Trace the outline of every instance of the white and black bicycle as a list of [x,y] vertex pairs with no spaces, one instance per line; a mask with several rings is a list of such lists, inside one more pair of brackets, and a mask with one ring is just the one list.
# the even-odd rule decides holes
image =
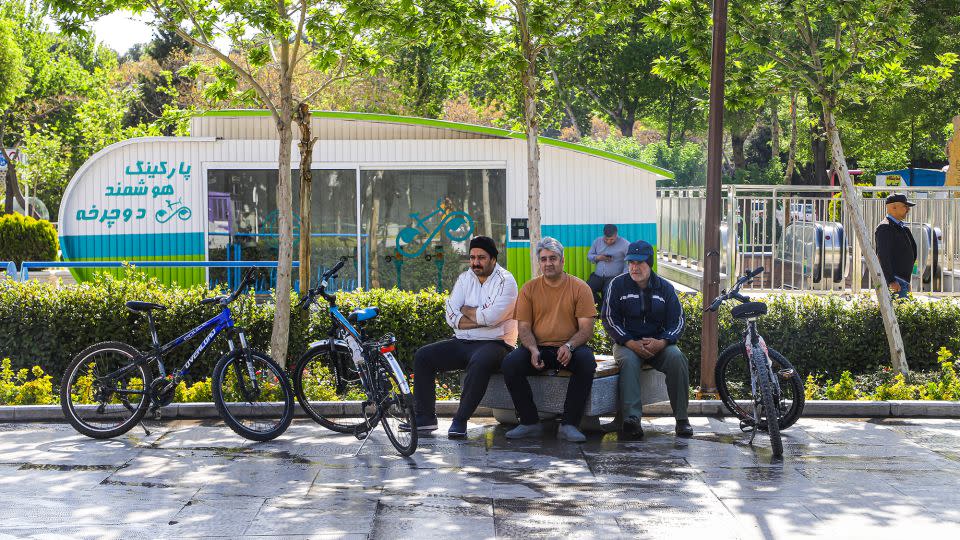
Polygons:
[[729,411],[740,419],[740,429],[751,434],[750,443],[752,444],[757,431],[765,431],[769,436],[774,457],[782,457],[783,447],[780,431],[788,428],[798,420],[804,407],[804,390],[801,377],[793,366],[782,354],[767,346],[757,328],[757,320],[767,313],[767,304],[755,301],[740,293],[742,286],[750,282],[765,269],[760,267],[752,271],[747,271],[728,292],[722,292],[706,310],[717,311],[724,302],[731,299],[737,300],[742,303],[732,308],[731,313],[735,319],[746,321],[743,339],[726,347],[719,356],[715,372],[717,386],[722,402]]

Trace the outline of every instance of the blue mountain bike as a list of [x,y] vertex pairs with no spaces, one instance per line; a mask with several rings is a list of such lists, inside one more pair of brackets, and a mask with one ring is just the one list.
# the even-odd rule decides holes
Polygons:
[[[376,318],[380,311],[375,307],[360,309],[344,316],[337,307],[335,295],[325,292],[328,283],[344,265],[346,259],[342,258],[335,266],[321,276],[319,286],[306,292],[297,308],[308,309],[318,295],[327,301],[331,322],[327,338],[314,342],[299,360],[291,375],[298,401],[308,415],[323,426],[336,432],[352,434],[365,442],[378,422],[382,425],[390,441],[400,454],[408,456],[415,452],[418,442],[416,429],[404,432],[398,428],[402,422],[415,427],[413,397],[403,372],[394,354],[397,339],[390,333],[378,339],[370,339],[364,329],[365,323]],[[352,410],[333,409],[324,401],[360,401],[359,408]]]
[[[229,350],[216,364],[211,382],[213,399],[222,418],[233,431],[248,439],[262,441],[274,439],[286,430],[294,415],[293,393],[283,369],[266,354],[249,347],[243,330],[236,327],[229,305],[256,280],[257,272],[253,267],[245,273],[239,287],[230,295],[204,299],[199,304],[220,304],[222,312],[165,345],[159,344],[152,311],[165,309],[164,305],[136,301],[126,302],[127,309],[146,316],[153,347],[144,354],[128,344],[114,341],[95,344],[80,352],[67,367],[61,382],[60,401],[64,415],[77,431],[92,438],[105,439],[123,434],[140,422],[151,408],[153,413],[173,401],[176,388],[199,356],[222,331],[226,333]],[[165,355],[201,333],[210,331],[180,369],[168,372],[163,361]],[[152,375],[154,364],[159,376]]]

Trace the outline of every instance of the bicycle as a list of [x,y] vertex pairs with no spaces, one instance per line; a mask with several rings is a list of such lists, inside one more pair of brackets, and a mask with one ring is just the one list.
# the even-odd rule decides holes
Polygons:
[[[465,211],[447,211],[445,204],[442,200],[438,200],[436,209],[421,219],[419,213],[412,213],[408,215],[416,223],[415,227],[409,225],[398,232],[395,244],[398,256],[402,255],[408,258],[415,258],[421,255],[427,248],[433,240],[442,230],[450,241],[462,241],[468,238],[474,229],[474,221]],[[420,245],[419,249],[412,253],[406,250],[406,246],[412,244],[422,233],[427,233],[428,237]],[[424,224],[438,214],[442,216],[441,222],[431,231]]]
[[[131,312],[146,315],[152,343],[151,351],[142,354],[133,346],[117,341],[97,343],[80,352],[67,367],[60,387],[60,402],[65,417],[78,432],[96,439],[111,438],[125,433],[142,420],[149,408],[152,415],[159,416],[159,409],[173,402],[176,388],[199,356],[221,332],[227,332],[228,352],[221,357],[214,368],[211,386],[214,402],[225,423],[237,434],[255,441],[271,440],[283,433],[293,419],[294,405],[290,384],[282,368],[267,355],[249,347],[243,330],[236,327],[229,305],[255,281],[257,272],[253,267],[246,272],[240,285],[232,294],[200,300],[201,305],[218,304],[223,308],[219,314],[164,345],[159,344],[152,311],[167,309],[161,304],[136,301],[125,302]],[[162,357],[206,330],[211,330],[181,368],[168,373]],[[160,376],[154,378],[151,367],[154,363]],[[234,342],[234,334],[239,339],[239,349]]]
[[[298,309],[309,309],[319,295],[327,302],[331,321],[327,338],[314,342],[298,361],[292,375],[294,391],[302,408],[310,417],[323,426],[338,433],[352,434],[363,440],[355,455],[359,454],[377,423],[382,425],[391,443],[402,456],[411,456],[415,451],[419,440],[416,429],[405,432],[399,431],[399,424],[404,422],[415,427],[413,397],[401,367],[392,353],[396,350],[396,338],[390,333],[378,339],[368,339],[363,325],[379,316],[379,308],[371,307],[355,310],[345,317],[338,308],[335,295],[326,292],[327,282],[335,277],[346,261],[344,256],[336,265],[322,275],[318,287],[309,290],[298,305]],[[332,414],[329,407],[322,407],[319,400],[361,400],[359,416],[340,417]]]
[[[715,370],[717,389],[724,406],[739,419],[741,430],[751,432],[751,446],[758,430],[768,432],[774,456],[782,457],[783,449],[780,431],[789,428],[800,418],[804,405],[804,388],[800,376],[788,360],[776,350],[768,347],[757,329],[757,320],[768,312],[765,303],[752,301],[739,290],[765,270],[760,267],[752,271],[746,271],[729,292],[723,291],[706,310],[717,311],[724,302],[730,299],[738,300],[741,304],[734,307],[731,312],[735,319],[747,321],[742,340],[726,347],[720,355]],[[753,404],[748,410],[738,400],[748,399]]]

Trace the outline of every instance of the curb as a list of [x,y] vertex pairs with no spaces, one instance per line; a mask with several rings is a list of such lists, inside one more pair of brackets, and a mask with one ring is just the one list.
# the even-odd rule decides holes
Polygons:
[[[843,401],[817,400],[806,402],[802,417],[866,418],[960,418],[960,401]],[[0,422],[63,421],[64,417],[59,405],[26,405],[22,406],[0,406]],[[219,414],[213,403],[172,404],[161,409],[161,419],[199,419],[218,418]],[[719,400],[690,400],[688,410],[689,416],[725,416],[729,415]],[[343,415],[350,409],[359,407],[359,402],[323,402],[319,405],[324,414]],[[646,416],[673,416],[668,401],[644,406]],[[453,417],[459,405],[459,401],[437,401],[438,416]],[[480,406],[474,416],[479,417],[492,417],[492,409]],[[297,403],[296,417],[307,417]]]

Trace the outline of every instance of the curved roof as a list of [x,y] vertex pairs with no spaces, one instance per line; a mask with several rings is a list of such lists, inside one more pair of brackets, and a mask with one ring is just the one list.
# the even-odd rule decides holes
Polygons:
[[[329,111],[312,111],[312,117],[319,118],[375,122],[423,126],[461,131],[499,138],[526,139],[526,135],[520,132],[479,125],[416,117],[372,113]],[[650,172],[669,179],[674,178],[674,172],[628,157],[580,144],[573,143],[545,137],[539,137],[539,142],[544,145],[562,148],[611,160]],[[237,117],[248,116],[255,117],[270,116],[270,110],[221,110],[209,111],[196,115],[203,117]]]

